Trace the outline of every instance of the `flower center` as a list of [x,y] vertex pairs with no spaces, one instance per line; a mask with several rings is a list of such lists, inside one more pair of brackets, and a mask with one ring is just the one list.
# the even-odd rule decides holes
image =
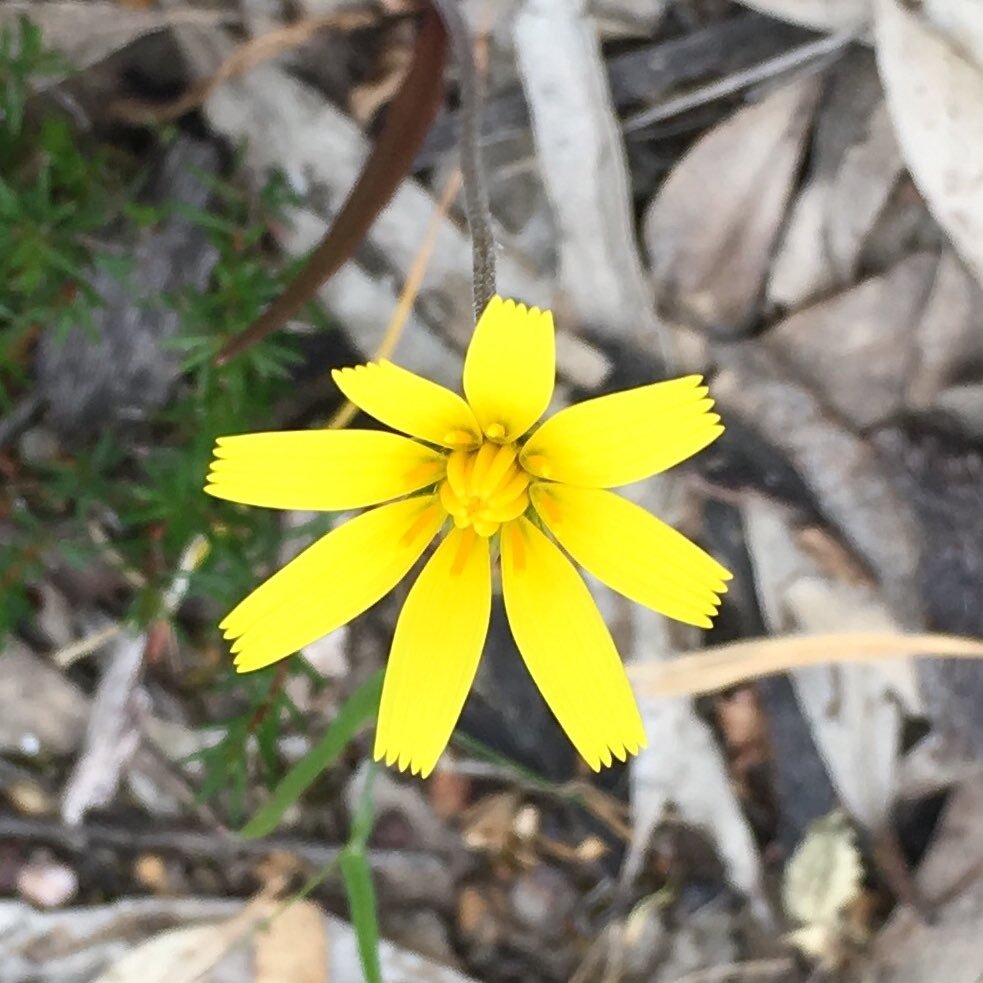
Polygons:
[[447,459],[446,477],[439,487],[440,502],[459,529],[472,528],[477,535],[488,538],[497,532],[501,524],[520,516],[529,505],[528,487],[530,478],[517,461],[518,450],[515,444],[497,444],[486,441],[476,451],[454,450]]

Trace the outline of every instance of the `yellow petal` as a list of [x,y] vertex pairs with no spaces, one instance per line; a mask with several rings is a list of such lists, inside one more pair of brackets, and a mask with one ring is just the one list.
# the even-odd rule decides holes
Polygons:
[[438,530],[445,515],[433,496],[421,496],[376,508],[350,520],[320,539],[244,599],[220,624],[226,638],[234,641],[235,665],[240,672],[263,668],[343,625],[375,603],[404,577]]
[[530,489],[530,497],[545,525],[576,562],[609,586],[635,601],[675,619],[708,629],[731,574],[715,560],[681,534],[640,507],[609,491],[537,482]]
[[480,443],[480,431],[474,415],[462,397],[440,385],[387,361],[383,361],[332,371],[332,378],[347,398],[366,413],[396,430],[440,446],[451,448],[474,448]]
[[373,757],[426,777],[433,769],[450,738],[475,675],[488,628],[491,602],[491,578],[488,540],[476,536],[472,530],[451,530],[413,585],[398,620],[384,682]]
[[485,434],[497,443],[507,443],[520,438],[541,416],[551,400],[555,379],[555,340],[552,314],[495,296],[489,303],[477,323],[466,357],[463,378],[465,394]]
[[250,434],[218,438],[205,491],[216,497],[245,504],[286,509],[338,511],[372,505],[411,493],[442,478],[446,457],[433,449],[399,435],[378,431],[336,430],[311,430]]
[[506,611],[518,648],[537,686],[575,747],[594,770],[611,763],[612,754],[621,761],[646,744],[643,725],[624,669],[608,631],[582,579],[560,550],[528,520],[522,517],[504,527],[501,534],[502,580]]
[[636,481],[672,467],[707,446],[723,432],[719,416],[710,412],[713,405],[700,376],[695,375],[628,390],[589,400],[564,409],[548,420],[532,434],[523,449],[521,461],[529,472],[540,477],[587,487],[616,487]]

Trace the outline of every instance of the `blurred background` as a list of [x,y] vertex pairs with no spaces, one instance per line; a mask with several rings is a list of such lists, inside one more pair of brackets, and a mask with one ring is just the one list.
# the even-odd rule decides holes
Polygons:
[[[340,517],[237,507],[201,493],[216,435],[350,422],[329,370],[388,352],[396,362],[456,388],[471,327],[471,247],[460,192],[461,64],[417,46],[426,0],[3,0],[0,4],[0,980],[55,981],[482,981],[975,983],[983,978],[983,668],[977,663],[983,626],[983,5],[976,0],[471,0],[444,46],[473,45],[485,94],[479,141],[488,181],[501,293],[556,311],[559,403],[695,371],[706,375],[728,431],[709,450],[630,494],[701,544],[736,574],[712,632],[669,623],[597,587],[595,593],[625,659],[646,720],[649,749],[596,776],[581,763],[525,673],[497,602],[482,667],[450,749],[426,782],[372,765],[370,751],[379,680],[405,585],[359,619],[269,670],[237,677],[216,623],[231,606]],[[221,363],[217,357],[287,288],[339,212],[369,159],[399,188],[326,284],[299,294],[287,323]],[[434,121],[404,81],[413,60],[445,93]],[[394,153],[390,128],[417,114],[428,133],[413,153]]]

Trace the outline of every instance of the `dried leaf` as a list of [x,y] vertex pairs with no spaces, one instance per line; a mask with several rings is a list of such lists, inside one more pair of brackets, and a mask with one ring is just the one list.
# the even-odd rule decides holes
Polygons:
[[0,654],[3,669],[0,673],[0,752],[18,755],[62,755],[75,751],[82,739],[87,718],[88,700],[84,693],[44,660],[33,654],[26,645],[11,638]]
[[674,168],[650,206],[645,219],[644,233],[655,280],[659,309],[670,318],[733,334],[745,328],[754,314],[793,189],[820,85],[816,76],[787,83],[760,102],[743,109],[702,137]]
[[908,630],[919,630],[924,624],[915,580],[921,549],[920,529],[910,506],[898,492],[882,461],[867,444],[828,416],[814,395],[791,379],[775,357],[761,345],[737,344],[715,347],[723,368],[714,381],[714,395],[724,407],[723,413],[745,418],[771,443],[785,452],[813,493],[823,513],[875,572],[882,594],[896,618]]
[[877,57],[889,107],[905,159],[913,177],[933,213],[976,276],[983,282],[983,183],[980,179],[979,160],[983,153],[983,116],[978,109],[983,102],[983,7],[960,0],[938,0],[913,7],[898,0],[876,0],[875,33]]
[[871,16],[871,0],[740,0],[744,5],[779,19],[821,30],[847,30],[861,27]]
[[793,314],[767,332],[764,343],[814,389],[821,400],[860,431],[888,421],[901,410],[916,348],[916,333],[933,281],[937,257],[918,253],[901,262],[882,276],[872,277],[851,288]]
[[271,919],[265,930],[257,934],[255,942],[255,983],[329,983],[328,966],[328,944],[327,925],[319,908],[311,902],[295,902]]
[[873,55],[865,50],[853,49],[831,68],[809,150],[806,180],[793,207],[769,276],[767,291],[769,305],[793,310],[813,299],[853,283],[862,248],[903,166],[887,113]]
[[[797,668],[790,673],[797,700],[809,724],[814,742],[837,793],[854,818],[868,829],[881,830],[893,799],[902,725],[901,706],[918,708],[917,684],[909,660],[877,665],[831,665]],[[898,631],[888,611],[870,587],[838,582],[829,577],[797,546],[792,528],[784,514],[765,500],[751,500],[744,505],[744,526],[754,567],[754,580],[767,625],[772,632],[796,631],[811,634],[832,631]]]
[[983,364],[983,334],[980,330],[980,312],[983,308],[983,294],[979,285],[951,250],[946,248],[940,257],[931,291],[918,324],[916,340],[917,350],[907,388],[906,403],[913,409],[929,409],[947,385],[957,381],[967,365]]
[[[652,830],[663,817],[671,802],[684,821],[710,832],[730,882],[749,899],[756,916],[767,925],[772,919],[770,907],[763,890],[761,862],[748,821],[741,808],[721,750],[709,726],[698,717],[689,698],[658,699],[671,694],[643,684],[636,687],[649,745],[632,762],[631,782],[634,835],[624,877],[629,880],[637,870]],[[633,661],[628,670],[635,682],[656,677],[676,664],[676,659],[666,660],[665,652],[671,652],[664,619],[650,611],[632,605],[628,616],[633,629]]]
[[659,351],[658,327],[652,312],[651,291],[646,281],[636,246],[627,168],[620,129],[613,107],[596,29],[586,12],[586,0],[541,0],[521,7],[513,25],[519,70],[530,112],[540,170],[558,225],[562,285],[570,296],[580,321],[602,333],[616,337],[638,339]]

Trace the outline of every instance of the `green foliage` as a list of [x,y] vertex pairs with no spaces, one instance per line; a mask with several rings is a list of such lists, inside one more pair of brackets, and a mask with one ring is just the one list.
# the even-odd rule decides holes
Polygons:
[[[313,537],[327,530],[327,516],[285,533],[274,511],[241,507],[205,496],[202,487],[216,436],[275,426],[274,407],[287,389],[297,351],[289,338],[271,337],[218,369],[213,357],[281,291],[294,269],[275,270],[264,248],[264,231],[291,201],[283,183],[274,180],[256,197],[227,179],[211,179],[212,204],[208,211],[167,203],[158,207],[131,203],[134,163],[95,144],[79,152],[79,136],[55,104],[36,94],[37,81],[68,69],[43,47],[38,31],[27,22],[0,34],[0,348],[0,417],[30,391],[30,352],[37,334],[80,325],[97,330],[93,313],[99,302],[87,282],[96,267],[126,284],[130,259],[97,246],[109,227],[149,228],[174,212],[206,231],[218,255],[208,291],[179,291],[160,299],[179,314],[183,330],[173,342],[184,370],[174,398],[159,414],[127,424],[125,441],[109,429],[84,446],[40,462],[12,458],[13,478],[0,483],[0,639],[30,614],[28,585],[42,575],[41,558],[55,550],[61,561],[83,568],[97,557],[117,564],[134,585],[124,619],[139,629],[170,615],[164,601],[190,543],[204,537],[210,550],[190,575],[188,595],[204,598],[224,612],[262,581],[292,536]],[[295,658],[269,670],[239,676],[224,657],[218,670],[199,670],[192,687],[204,686],[233,710],[217,726],[217,740],[196,756],[202,769],[199,798],[217,803],[235,824],[249,808],[251,785],[257,778],[276,788],[242,833],[257,837],[272,832],[287,808],[339,757],[356,732],[376,715],[381,691],[381,672],[357,689],[310,753],[281,778],[278,740],[285,725],[304,725],[283,684],[286,674],[310,671]],[[366,980],[380,979],[374,891],[365,847],[375,814],[369,781],[353,821],[351,838],[336,862],[348,897]]]
[[375,892],[367,852],[367,843],[375,818],[374,798],[371,791],[376,767],[371,764],[358,808],[352,822],[351,836],[343,849],[339,860],[342,877],[349,906],[350,917],[354,928],[363,972],[367,983],[383,983],[378,951],[379,933]]
[[53,106],[31,98],[31,82],[65,69],[60,59],[43,49],[38,29],[23,19],[14,29],[0,30],[0,230],[0,281],[3,285],[0,306],[0,411],[9,409],[14,394],[24,383],[26,357],[33,334],[43,327],[83,323],[97,300],[85,282],[84,270],[92,255],[86,238],[96,233],[113,213],[108,155],[94,146],[79,153],[79,138],[68,119]]
[[[30,391],[31,348],[36,335],[79,324],[97,330],[92,315],[98,302],[87,283],[96,267],[127,284],[129,259],[99,245],[115,228],[146,229],[177,212],[206,232],[218,256],[207,291],[178,290],[160,300],[180,314],[182,329],[173,342],[184,370],[171,403],[145,420],[127,422],[125,435],[108,429],[86,445],[41,460],[0,456],[0,496],[0,639],[31,613],[29,585],[40,576],[42,558],[56,553],[60,561],[84,568],[97,558],[118,565],[134,585],[124,619],[139,629],[169,614],[163,604],[188,544],[203,536],[211,549],[190,576],[188,596],[206,598],[218,613],[228,609],[266,577],[291,538],[316,536],[328,528],[329,516],[285,532],[275,511],[240,507],[208,497],[201,491],[216,436],[276,426],[274,407],[289,388],[290,369],[298,357],[295,342],[283,335],[265,340],[219,369],[213,356],[282,290],[294,270],[277,268],[266,248],[265,231],[292,201],[283,180],[273,180],[256,196],[229,178],[210,178],[211,203],[207,211],[169,202],[157,207],[131,203],[134,179],[142,165],[94,142],[80,153],[80,137],[55,102],[38,93],[38,82],[69,68],[44,49],[38,30],[26,21],[0,34],[0,357],[0,417]],[[298,713],[283,692],[284,673],[308,672],[302,660],[293,659],[278,668],[239,677],[224,656],[216,669],[202,666],[189,686],[207,686],[229,709],[217,743],[203,754],[202,797],[220,800],[236,821],[246,812],[249,784],[257,775],[272,786],[280,775],[277,741],[285,724],[298,721]],[[195,639],[225,647],[211,627],[211,639]]]
[[270,798],[256,813],[239,834],[247,838],[262,837],[274,831],[285,812],[328,767],[335,762],[358,730],[376,716],[381,696],[382,672],[377,672],[352,693],[331,725],[315,746],[287,772],[274,789]]

